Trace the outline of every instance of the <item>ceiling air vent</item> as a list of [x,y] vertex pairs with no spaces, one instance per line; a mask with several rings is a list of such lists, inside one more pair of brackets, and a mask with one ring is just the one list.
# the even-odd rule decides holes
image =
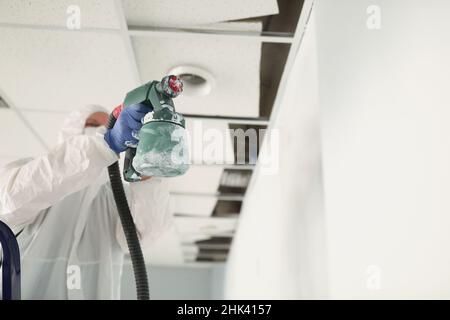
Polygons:
[[0,109],[8,109],[10,108],[8,104],[4,101],[2,97],[0,97]]

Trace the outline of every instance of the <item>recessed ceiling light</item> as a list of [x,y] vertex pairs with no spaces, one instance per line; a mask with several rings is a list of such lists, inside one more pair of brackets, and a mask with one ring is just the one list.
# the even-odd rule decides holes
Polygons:
[[172,74],[176,75],[182,79],[183,83],[183,94],[190,96],[205,96],[211,93],[214,87],[215,83],[214,77],[207,71],[201,68],[192,66],[177,66],[168,71],[168,74]]

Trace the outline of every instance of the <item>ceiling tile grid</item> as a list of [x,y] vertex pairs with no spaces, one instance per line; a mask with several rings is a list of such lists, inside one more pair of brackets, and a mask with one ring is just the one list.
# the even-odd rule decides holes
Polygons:
[[192,0],[188,1],[182,0],[174,0],[170,1],[162,0],[123,0],[124,9],[127,19],[129,25],[142,26],[148,26],[171,27],[197,25],[233,20],[243,19],[275,14],[279,13],[278,12],[277,0]]
[[17,108],[39,110],[69,111],[87,104],[101,104],[111,109],[123,101],[124,93],[133,88],[133,80],[123,40],[120,36],[113,34],[84,33],[65,31],[49,31],[21,29],[0,28],[0,37],[1,41],[0,52],[0,87],[6,92]]
[[[261,52],[261,43],[257,41],[249,41],[245,39],[230,39],[210,38],[206,39],[166,38],[155,38],[138,36],[132,38],[138,66],[142,79],[148,80],[160,78],[174,68],[182,66],[191,66],[202,69],[212,75],[214,85],[207,96],[194,96],[182,95],[176,99],[176,106],[178,111],[187,114],[198,114],[215,116],[250,117],[259,117],[259,76]],[[250,30],[261,29],[261,23],[242,23]]]

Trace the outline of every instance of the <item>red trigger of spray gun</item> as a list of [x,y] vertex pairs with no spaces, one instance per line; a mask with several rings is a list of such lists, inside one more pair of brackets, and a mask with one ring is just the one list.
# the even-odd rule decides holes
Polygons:
[[176,76],[173,75],[169,77],[169,86],[172,91],[177,95],[179,95],[183,90],[183,84],[180,78]]
[[[163,78],[160,83],[160,90],[170,97],[173,98],[177,97],[183,90],[183,82],[178,76],[172,75]],[[115,119],[117,119],[124,108],[124,103],[120,104],[120,105],[113,109],[112,113]]]

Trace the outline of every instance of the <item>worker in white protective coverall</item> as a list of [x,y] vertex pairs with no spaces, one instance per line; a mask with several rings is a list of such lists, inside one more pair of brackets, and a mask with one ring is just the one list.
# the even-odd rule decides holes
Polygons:
[[[118,159],[118,152],[126,149],[124,138],[135,135],[140,126],[140,116],[143,112],[138,104],[132,113],[122,111],[113,130],[119,127],[114,133],[111,129],[105,136],[108,113],[100,106],[89,106],[73,112],[64,122],[59,144],[46,154],[33,159],[24,159],[13,162],[0,169],[0,219],[9,225],[17,235],[21,254],[22,272],[22,299],[119,299],[121,278],[124,256],[128,249],[111,189],[106,168]],[[167,181],[156,177],[148,177],[143,181],[129,184],[127,194],[143,252],[171,225],[172,218],[168,206],[169,199]]]

